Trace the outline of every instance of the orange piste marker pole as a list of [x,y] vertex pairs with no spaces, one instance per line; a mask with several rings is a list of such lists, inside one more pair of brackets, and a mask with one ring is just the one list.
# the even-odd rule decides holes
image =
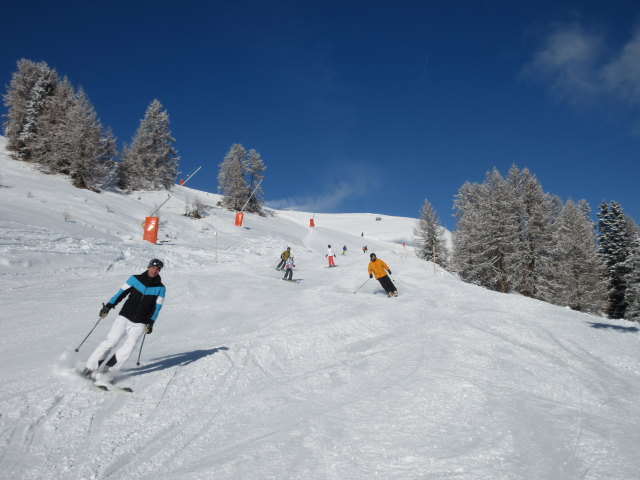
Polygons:
[[155,244],[157,243],[157,239],[159,222],[159,217],[146,217],[144,227],[143,240],[148,241]]

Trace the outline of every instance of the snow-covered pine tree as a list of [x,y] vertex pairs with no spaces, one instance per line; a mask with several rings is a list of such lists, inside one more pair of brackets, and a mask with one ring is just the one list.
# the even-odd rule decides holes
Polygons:
[[175,182],[177,175],[179,158],[177,152],[172,145],[175,141],[170,132],[169,115],[158,100],[154,99],[150,104],[130,144],[123,149],[122,160],[119,170],[121,176],[119,184],[122,188],[129,190],[152,190],[169,189]]
[[552,225],[556,214],[554,210],[551,196],[543,192],[542,187],[535,176],[525,167],[521,172],[514,164],[508,173],[507,182],[515,189],[515,201],[519,219],[519,237],[516,249],[519,253],[518,266],[510,272],[510,280],[515,291],[524,295],[536,298],[540,298],[538,289],[541,259],[547,256],[551,247],[552,235]]
[[633,218],[625,214],[626,234],[628,238],[633,240],[637,234],[640,234],[640,225],[639,225],[635,222]]
[[68,130],[70,111],[76,101],[75,91],[66,77],[58,81],[53,87],[52,95],[47,96],[38,116],[37,123],[37,133],[29,139],[24,148],[28,150],[28,156],[30,161],[41,165],[42,169],[48,173],[60,173],[68,175],[71,157],[68,146]]
[[483,185],[464,184],[454,204],[459,219],[454,240],[454,256],[457,268],[463,279],[504,293],[514,290],[513,274],[518,268],[522,268],[523,259],[519,247],[519,221],[515,190],[495,168],[487,176]]
[[139,158],[133,156],[130,152],[129,145],[124,142],[120,155],[120,162],[117,163],[115,167],[116,177],[115,182],[118,188],[128,191],[134,190],[135,181],[141,173],[138,171],[143,169],[137,165],[136,162]]
[[585,201],[580,201],[578,205],[569,199],[562,209],[554,226],[553,235],[553,246],[549,256],[543,259],[544,279],[540,286],[543,298],[552,303],[569,307],[575,310],[596,313],[602,312],[606,307],[606,300],[608,291],[605,267],[597,250],[594,225],[589,218],[588,206]]
[[601,203],[598,215],[599,243],[599,252],[603,259],[607,269],[609,284],[609,296],[607,313],[610,318],[624,318],[627,305],[626,296],[628,267],[626,263],[630,247],[630,239],[627,235],[626,218],[620,205],[613,200],[609,207],[605,201]]
[[222,206],[233,211],[240,211],[249,197],[250,193],[249,187],[244,177],[244,166],[247,161],[247,153],[244,147],[240,144],[233,144],[228,152],[219,166],[219,172],[217,177],[218,183],[218,191],[223,195]]
[[84,90],[80,89],[76,94],[74,104],[69,111],[69,116],[66,128],[66,142],[70,152],[70,161],[69,174],[74,185],[79,188],[95,189],[105,176],[105,150],[103,128],[93,107]]
[[32,160],[41,164],[49,173],[62,173],[71,177],[74,186],[79,188],[96,189],[106,174],[103,129],[93,106],[82,89],[75,92],[70,82],[65,78],[56,84],[54,95],[50,96],[40,116],[40,126],[38,135],[32,143]]
[[255,191],[249,200],[246,209],[249,212],[258,213],[262,213],[262,207],[264,203],[263,196],[263,190],[262,185],[258,186],[264,177],[263,173],[266,168],[261,158],[261,156],[255,149],[250,149],[244,165],[244,173],[247,178],[247,182],[250,193],[251,192]]
[[58,79],[57,73],[44,62],[36,63],[27,59],[22,59],[17,62],[17,70],[13,75],[6,93],[3,97],[4,105],[8,108],[7,119],[4,125],[4,132],[8,140],[7,147],[19,160],[32,161],[31,149],[32,143],[39,133],[39,124],[40,116],[49,96],[53,95]]
[[626,280],[627,285],[626,294],[626,301],[627,305],[626,314],[627,319],[640,322],[640,232],[636,232],[630,243],[630,250],[626,262],[627,275]]
[[493,289],[505,293],[517,291],[517,273],[524,267],[526,259],[520,235],[521,228],[518,207],[518,199],[514,187],[505,180],[495,167],[487,176],[485,182],[490,193],[487,200],[486,209],[486,220],[488,224],[488,230],[491,234],[486,240],[487,249],[486,254],[491,260],[493,267]]
[[113,188],[117,183],[117,167],[116,158],[118,154],[117,147],[117,141],[110,127],[107,127],[101,138],[99,151],[98,162],[102,169],[102,188]]
[[442,226],[436,213],[433,207],[427,199],[425,199],[418,219],[414,231],[415,243],[417,256],[428,261],[434,261],[434,250],[435,252],[435,263],[446,269],[448,262],[448,254]]
[[467,282],[484,286],[488,286],[488,280],[490,276],[491,264],[490,260],[484,257],[485,245],[486,227],[482,217],[484,213],[483,208],[487,195],[485,186],[477,183],[464,182],[454,200],[454,215],[458,218],[457,227],[453,235],[453,267],[458,273],[461,279]]

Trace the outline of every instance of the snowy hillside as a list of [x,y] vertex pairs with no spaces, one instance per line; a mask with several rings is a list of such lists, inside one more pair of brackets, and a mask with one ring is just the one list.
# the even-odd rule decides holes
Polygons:
[[[640,339],[635,323],[602,319],[513,295],[503,295],[469,285],[419,259],[401,242],[410,242],[415,220],[369,214],[315,215],[316,228],[309,228],[310,213],[279,211],[265,218],[246,214],[243,228],[233,225],[233,214],[215,206],[219,196],[176,186],[160,214],[159,245],[142,242],[141,222],[167,198],[168,192],[144,192],[127,196],[74,189],[65,178],[43,175],[0,154],[0,478],[13,479],[448,479],[637,479],[640,468]],[[130,274],[142,272],[153,256],[166,261],[161,273],[168,296],[153,333],[145,338],[140,367],[136,365],[137,349],[118,382],[134,388],[133,394],[100,391],[74,373],[108,331],[116,313],[101,321],[78,354],[73,352],[98,319],[98,311]],[[364,244],[389,264],[401,296],[388,299],[376,281],[368,279]],[[294,283],[283,282],[275,268],[280,252],[289,245],[295,257]],[[208,206],[205,219],[195,220],[181,215],[196,198]],[[337,258],[338,268],[325,268],[327,244],[348,254]]]

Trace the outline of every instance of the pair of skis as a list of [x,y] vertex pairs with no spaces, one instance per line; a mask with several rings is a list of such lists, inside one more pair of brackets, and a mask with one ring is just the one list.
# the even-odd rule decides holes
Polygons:
[[129,387],[121,387],[116,385],[112,383],[101,381],[103,382],[93,382],[93,385],[98,389],[104,391],[108,391],[112,390],[124,393],[133,393],[133,389]]
[[133,393],[133,389],[129,387],[124,387],[116,385],[113,383],[101,378],[95,379],[94,378],[85,376],[78,372],[80,377],[92,383],[92,384],[96,389],[104,391],[115,391],[125,393]]

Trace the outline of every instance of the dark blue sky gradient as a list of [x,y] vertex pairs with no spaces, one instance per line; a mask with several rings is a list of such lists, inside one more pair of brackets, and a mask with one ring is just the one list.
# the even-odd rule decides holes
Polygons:
[[[149,103],[156,97],[168,109],[184,176],[203,165],[189,186],[215,192],[218,165],[233,142],[259,151],[268,167],[263,185],[266,200],[279,208],[313,209],[319,199],[319,212],[366,212],[416,217],[425,197],[431,201],[446,227],[455,228],[452,212],[453,197],[465,181],[483,181],[486,172],[495,166],[505,174],[512,163],[535,172],[544,189],[563,198],[587,199],[595,211],[602,200],[619,200],[625,211],[640,222],[640,203],[638,193],[640,138],[640,98],[610,90],[581,95],[579,88],[558,93],[572,64],[561,65],[549,76],[534,62],[553,32],[579,29],[604,43],[595,61],[605,65],[632,41],[640,23],[640,5],[636,2],[568,1],[550,2],[385,2],[372,6],[370,2],[208,2],[202,1],[162,2],[37,1],[2,7],[3,46],[0,50],[0,80],[7,86],[20,58],[43,60],[86,91],[105,126],[111,126],[120,143],[130,141]],[[580,74],[597,79],[598,68]]]

